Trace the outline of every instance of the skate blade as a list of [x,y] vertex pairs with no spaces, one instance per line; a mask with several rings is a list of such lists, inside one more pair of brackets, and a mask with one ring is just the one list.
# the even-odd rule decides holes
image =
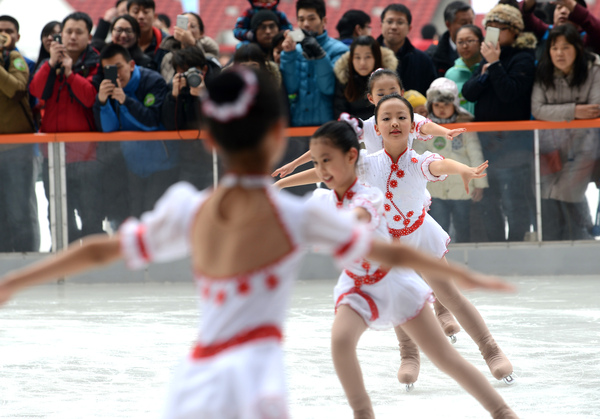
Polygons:
[[413,391],[414,389],[414,383],[412,383],[404,385],[406,386],[405,389],[407,393]]
[[455,334],[448,336],[449,340],[450,340],[451,344],[455,344],[457,342],[457,338]]
[[506,384],[510,386],[510,385],[514,385],[516,382],[516,378],[518,377],[513,373],[503,378],[502,381]]

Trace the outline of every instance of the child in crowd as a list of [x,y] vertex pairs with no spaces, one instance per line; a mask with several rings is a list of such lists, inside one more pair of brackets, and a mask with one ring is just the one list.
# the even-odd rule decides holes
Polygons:
[[[411,104],[396,92],[379,99],[375,113],[375,132],[383,138],[383,149],[376,153],[366,155],[359,160],[358,175],[360,180],[380,189],[385,195],[384,207],[389,232],[393,239],[412,245],[435,257],[445,260],[449,236],[429,214],[430,196],[426,188],[427,182],[444,180],[448,174],[459,174],[468,193],[468,183],[472,179],[485,177],[486,162],[474,168],[429,152],[419,155],[410,148],[410,133],[415,130],[414,113]],[[479,312],[460,292],[456,287],[436,276],[423,275],[442,304],[446,305],[477,344],[493,376],[508,383],[512,382],[512,366],[493,338]],[[410,389],[418,377],[420,366],[419,349],[401,327],[395,329],[400,344],[401,364],[397,378]],[[276,182],[277,186],[284,187],[313,183],[319,180],[314,168]]]
[[413,107],[415,115],[419,115],[427,118],[429,114],[426,107],[427,101],[426,97],[419,92],[415,90],[408,90],[403,95],[409,102]]
[[[441,263],[408,247],[372,240],[372,233],[349,213],[342,213],[325,205],[274,192],[268,174],[273,164],[280,159],[286,144],[284,109],[277,88],[268,76],[248,69],[235,68],[220,75],[208,83],[202,107],[210,138],[228,164],[229,171],[216,189],[199,192],[187,183],[178,183],[170,188],[151,211],[144,214],[140,220],[131,218],[122,225],[116,235],[86,237],[82,242],[31,266],[5,276],[0,282],[0,303],[7,301],[14,293],[28,286],[73,274],[123,258],[130,268],[139,269],[151,262],[166,262],[190,256],[197,287],[204,306],[197,342],[176,373],[164,418],[225,418],[288,417],[281,340],[286,307],[295,274],[298,270],[304,247],[315,246],[333,255],[343,267],[358,258],[366,257],[388,265],[405,265],[420,269]],[[455,267],[452,274],[467,285],[501,289],[511,288],[501,282],[486,279]],[[497,398],[488,402],[489,407],[500,405],[501,399]]]
[[293,28],[286,15],[284,12],[277,10],[279,0],[248,0],[251,6],[250,8],[246,9],[242,15],[237,19],[235,27],[233,31],[235,38],[241,41],[253,41],[255,36],[255,35],[251,29],[251,21],[253,16],[261,10],[270,10],[274,12],[279,19],[280,29],[282,31],[294,29]]
[[[477,399],[496,418],[516,418],[514,414],[481,373],[458,354],[445,337],[435,320],[428,302],[432,297],[432,291],[413,270],[387,267],[370,259],[361,258],[349,263],[340,276],[334,291],[336,313],[332,328],[332,352],[335,369],[356,418],[374,418],[370,399],[365,388],[356,352],[358,340],[367,328],[384,329],[401,325],[440,369],[451,376]],[[358,120],[342,114],[342,121],[330,121],[317,129],[310,142],[310,150],[317,175],[331,190],[317,189],[311,199],[327,203],[333,208],[353,210],[368,226],[375,236],[382,240],[390,240],[385,219],[383,194],[378,189],[359,182],[356,173],[356,165],[360,155],[358,137],[361,131]],[[420,271],[429,275],[446,274],[436,265]]]
[[[453,240],[458,243],[470,242],[470,227],[471,201],[476,202],[480,201],[483,195],[483,189],[488,187],[487,178],[474,179],[470,194],[465,192],[461,179],[456,176],[451,176],[444,182],[437,182],[429,183],[427,187],[432,197],[430,214],[440,225],[445,231],[450,232],[452,226],[454,231]],[[437,78],[431,85],[427,92],[427,109],[430,119],[435,122],[441,124],[473,121],[473,116],[458,104],[460,100],[456,83],[446,78]],[[426,151],[435,152],[446,158],[450,158],[470,166],[477,166],[484,162],[483,155],[478,137],[476,133],[467,132],[451,142],[442,137],[437,137],[428,142],[418,142],[413,145],[414,150],[420,154]]]

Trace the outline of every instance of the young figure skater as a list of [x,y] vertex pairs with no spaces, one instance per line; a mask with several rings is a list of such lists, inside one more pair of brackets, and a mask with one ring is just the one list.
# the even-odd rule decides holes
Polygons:
[[[401,95],[405,92],[397,72],[387,69],[378,69],[372,73],[369,79],[367,89],[367,99],[376,106],[381,98],[388,94],[397,93]],[[467,130],[463,128],[449,130],[434,123],[421,115],[415,114],[415,130],[409,134],[409,147],[411,147],[415,138],[426,141],[438,136],[451,140]],[[375,130],[375,117],[373,116],[363,122],[363,135],[359,139],[364,145],[368,154],[375,153],[383,148],[383,141],[381,137]],[[452,315],[436,297],[434,307],[438,320],[447,336],[455,343],[456,339],[455,335],[460,331],[460,327]],[[310,161],[310,151],[273,172],[273,178],[278,175],[282,178],[291,173],[299,166]]]
[[[370,399],[366,391],[356,351],[358,340],[367,328],[384,329],[401,325],[423,350],[436,366],[453,378],[468,391],[496,418],[513,418],[517,415],[509,408],[481,373],[464,359],[451,345],[436,322],[429,304],[432,294],[431,290],[413,270],[387,267],[369,259],[362,258],[354,261],[343,271],[334,290],[334,297],[336,313],[332,328],[332,357],[337,374],[356,418],[373,418],[374,414]],[[310,150],[317,175],[331,190],[317,189],[311,199],[327,203],[331,206],[356,211],[359,218],[363,220],[378,239],[390,240],[385,219],[383,204],[383,194],[376,188],[360,183],[357,178],[355,168],[359,156],[358,121],[342,113],[342,120],[329,122],[319,128],[310,140]]]
[[[426,189],[427,181],[441,181],[449,174],[460,174],[468,194],[469,179],[485,177],[486,162],[474,168],[429,152],[419,155],[408,147],[409,135],[415,128],[412,106],[406,99],[395,93],[381,99],[376,108],[376,132],[382,136],[385,148],[374,154],[365,155],[359,160],[358,175],[360,180],[381,190],[385,197],[384,208],[390,234],[392,238],[413,246],[445,261],[449,236],[427,212],[430,204],[430,196]],[[493,376],[508,383],[512,382],[512,365],[496,343],[480,314],[470,301],[454,286],[438,277],[424,274],[424,278],[444,305],[450,310],[478,346]],[[400,343],[401,363],[397,378],[410,390],[417,379],[420,367],[419,349],[399,326],[395,331]],[[311,169],[276,182],[280,188],[319,181],[315,171]]]
[[[285,145],[283,108],[277,89],[268,76],[248,69],[234,68],[209,81],[202,105],[210,139],[227,163],[229,170],[216,189],[199,192],[187,183],[178,183],[170,188],[151,211],[142,215],[140,220],[128,219],[114,236],[92,236],[60,253],[32,266],[6,275],[0,282],[0,304],[22,288],[79,272],[123,258],[131,268],[142,268],[150,262],[165,262],[190,256],[198,291],[204,306],[197,343],[176,372],[164,418],[257,419],[267,417],[288,418],[281,341],[284,316],[293,281],[305,246],[316,246],[332,255],[343,266],[358,258],[368,257],[389,265],[406,265],[422,271],[436,264],[443,271],[447,269],[438,261],[406,246],[375,241],[368,229],[357,223],[353,214],[332,210],[327,206],[272,191],[269,168],[281,157]],[[447,271],[466,285],[500,289],[510,288],[505,284],[456,267]]]

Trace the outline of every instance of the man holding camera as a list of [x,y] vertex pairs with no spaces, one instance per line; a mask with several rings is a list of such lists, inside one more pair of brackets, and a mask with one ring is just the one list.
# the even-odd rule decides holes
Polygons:
[[[39,250],[39,229],[37,217],[37,201],[35,195],[36,168],[34,162],[34,144],[0,144],[0,252],[26,252]],[[23,57],[15,48],[15,44],[18,39],[18,22],[10,16],[0,16],[0,134],[30,133],[35,131],[27,93],[27,85],[29,77],[29,70]]]
[[[160,119],[163,101],[168,92],[166,83],[158,72],[136,66],[129,53],[123,46],[111,43],[104,48],[100,55],[101,64],[106,78],[101,82],[96,100],[93,107],[95,120],[100,131],[104,132],[125,131],[154,131],[163,129]],[[130,207],[129,214],[138,217],[145,211],[152,209],[158,198],[178,179],[179,141],[122,141],[119,146],[127,168],[127,183],[129,187]]]

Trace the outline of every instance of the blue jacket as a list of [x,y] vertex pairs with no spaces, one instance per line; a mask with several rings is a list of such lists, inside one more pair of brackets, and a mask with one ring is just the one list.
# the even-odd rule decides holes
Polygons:
[[[161,112],[164,99],[169,92],[166,83],[159,73],[148,69],[135,66],[130,79],[124,89],[127,98],[122,106],[116,100],[109,98],[105,104],[101,105],[97,97],[93,108],[96,125],[101,132],[127,131],[155,131],[164,129],[161,123]],[[179,163],[179,141],[124,141],[120,143],[123,155],[129,170],[140,177],[147,177],[156,172],[171,169]]]
[[324,58],[317,60],[307,60],[302,53],[302,47],[298,44],[295,51],[289,52],[282,52],[280,67],[285,87],[291,101],[291,126],[317,126],[333,119],[333,99],[335,91],[335,76],[333,70],[334,64],[349,48],[338,40],[328,37],[326,30],[324,33],[316,38],[319,43],[326,53]]

